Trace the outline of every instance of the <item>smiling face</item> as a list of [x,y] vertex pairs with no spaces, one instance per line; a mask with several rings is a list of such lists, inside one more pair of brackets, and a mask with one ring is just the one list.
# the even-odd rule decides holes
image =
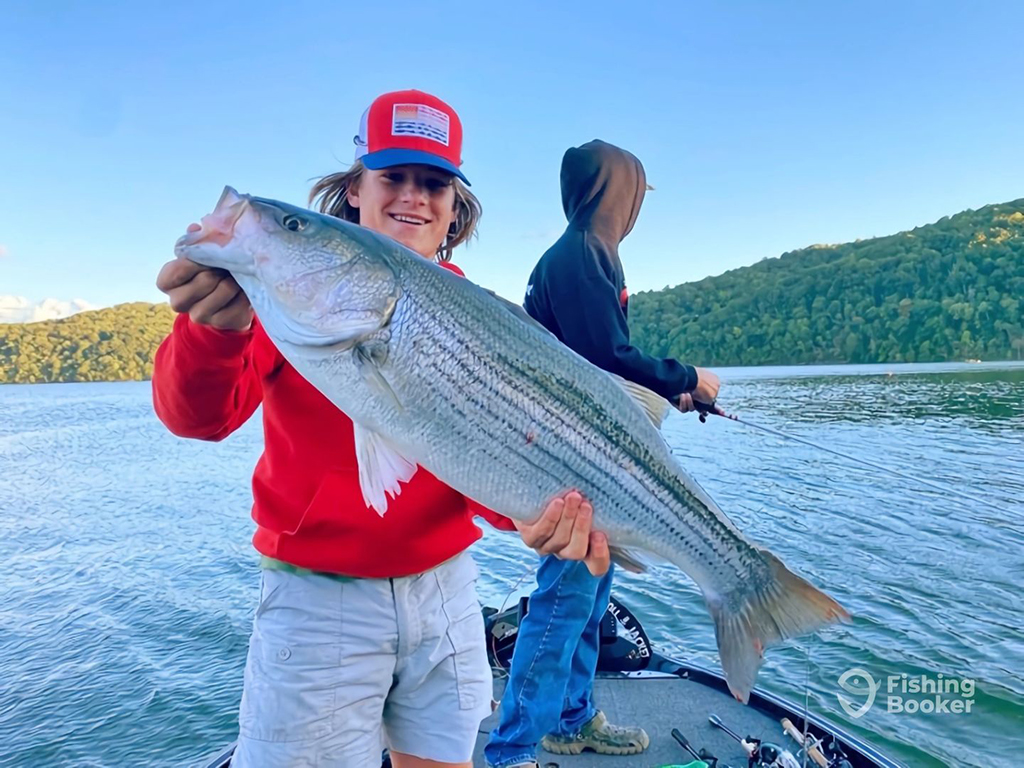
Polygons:
[[402,165],[379,170],[365,170],[356,187],[348,191],[348,203],[359,210],[359,224],[393,238],[426,258],[433,258],[443,242],[455,217],[455,195],[453,176],[441,170],[426,165]]

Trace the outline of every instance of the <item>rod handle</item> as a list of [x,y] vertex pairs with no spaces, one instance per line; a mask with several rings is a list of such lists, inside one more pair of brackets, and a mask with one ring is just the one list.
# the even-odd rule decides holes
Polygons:
[[798,730],[789,718],[782,718],[781,723],[785,732],[798,743],[801,747],[805,747],[805,752],[816,764],[822,768],[829,768],[829,762],[816,746],[812,746],[806,747],[803,733]]

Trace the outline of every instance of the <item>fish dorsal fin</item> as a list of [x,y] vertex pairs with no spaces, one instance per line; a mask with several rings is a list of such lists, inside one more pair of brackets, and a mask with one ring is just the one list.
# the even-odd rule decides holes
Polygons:
[[[643,386],[627,380],[613,373],[608,373],[639,405],[655,426],[660,429],[662,423],[672,408],[671,403],[659,394]],[[539,329],[553,338],[557,339],[551,331],[527,313],[523,307],[503,298],[489,289],[483,289],[507,309],[525,322]]]
[[671,403],[659,394],[643,386],[627,380],[613,373],[608,373],[619,386],[626,391],[641,408],[649,418],[656,428],[660,428],[664,420],[672,408]]
[[360,485],[364,501],[368,507],[373,508],[382,518],[387,510],[388,494],[394,499],[401,491],[400,483],[410,481],[417,469],[417,465],[403,456],[379,434],[354,422],[355,447]]
[[[627,380],[613,373],[608,373],[640,406],[656,427],[660,429],[662,423],[672,408],[672,404],[662,396],[643,386]],[[545,326],[529,315],[523,307],[503,298],[491,290],[484,288],[486,292],[511,312],[525,322],[539,329],[553,338],[557,338]]]

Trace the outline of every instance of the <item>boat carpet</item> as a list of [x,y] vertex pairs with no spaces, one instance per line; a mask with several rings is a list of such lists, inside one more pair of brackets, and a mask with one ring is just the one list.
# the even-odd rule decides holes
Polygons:
[[[740,745],[726,733],[710,724],[707,718],[714,712],[731,730],[744,737],[750,735],[779,745],[796,754],[797,744],[782,733],[781,725],[769,717],[739,703],[729,695],[698,683],[676,677],[629,678],[617,677],[599,678],[595,681],[594,701],[613,723],[642,726],[650,736],[650,746],[644,754],[629,756],[598,755],[588,752],[578,756],[553,755],[539,748],[538,759],[542,768],[651,768],[657,766],[688,763],[694,759],[671,736],[672,728],[678,728],[695,749],[705,748],[719,759],[719,768],[745,768],[748,760]],[[484,767],[483,749],[491,729],[497,725],[496,713],[482,723],[473,765]],[[495,697],[498,701],[504,688],[504,679],[495,679]]]

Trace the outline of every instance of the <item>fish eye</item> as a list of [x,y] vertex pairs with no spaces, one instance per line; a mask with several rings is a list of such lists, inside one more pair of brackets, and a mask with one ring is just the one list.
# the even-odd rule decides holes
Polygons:
[[284,217],[281,224],[287,229],[294,232],[302,231],[307,226],[308,222],[307,220],[300,216],[292,214]]

